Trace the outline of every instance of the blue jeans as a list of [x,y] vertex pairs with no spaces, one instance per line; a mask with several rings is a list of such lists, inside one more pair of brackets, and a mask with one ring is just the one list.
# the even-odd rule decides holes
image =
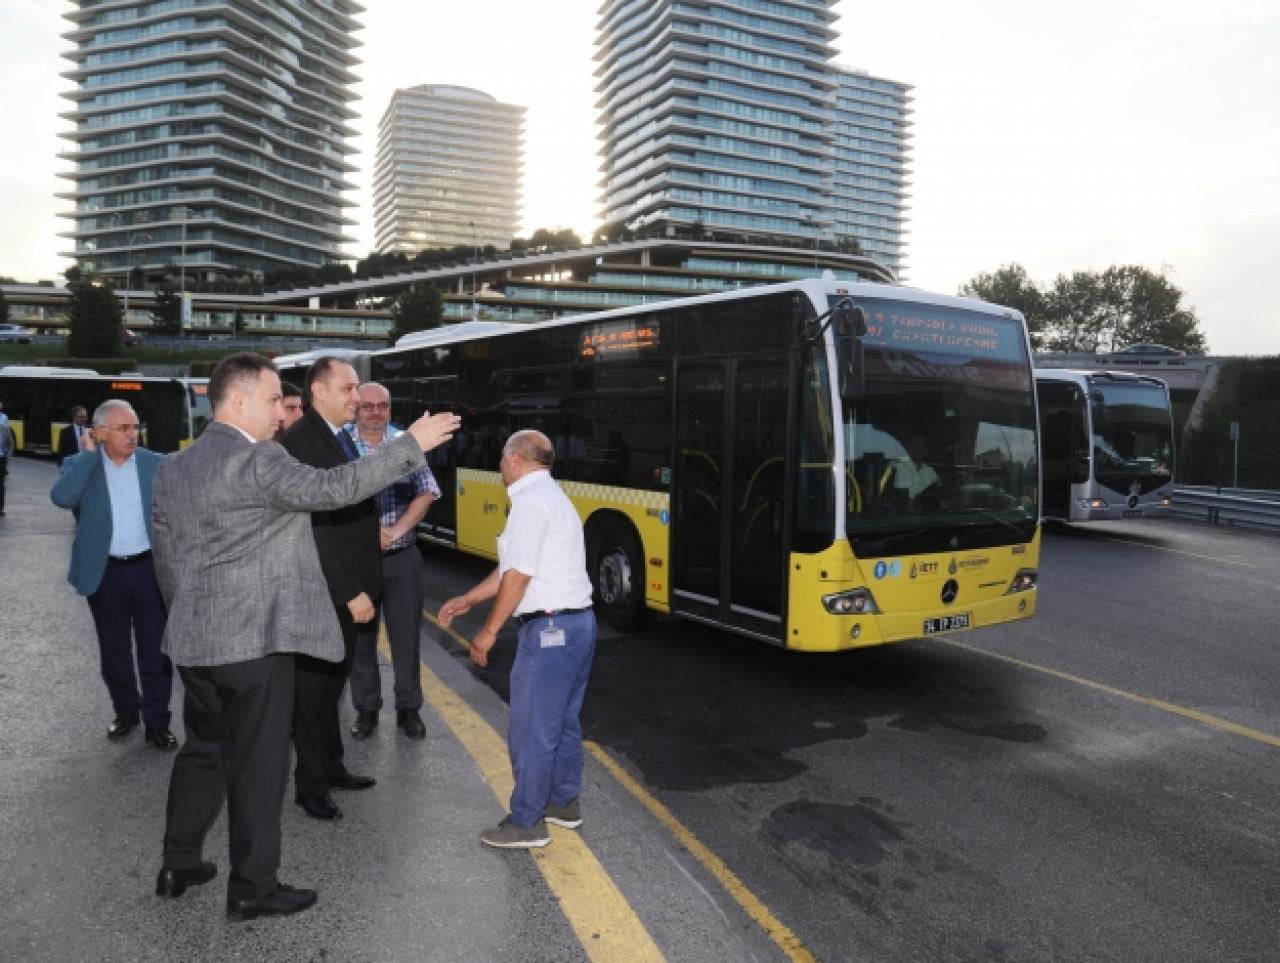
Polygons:
[[[579,715],[585,694],[596,642],[596,621],[592,611],[551,618],[543,617],[526,622],[518,632],[518,652],[511,674],[510,711],[508,746],[516,784],[510,800],[511,821],[527,829],[542,819],[548,803],[563,806],[579,796],[583,766],[582,736]],[[541,633],[552,628],[564,631],[564,645],[543,647]]]

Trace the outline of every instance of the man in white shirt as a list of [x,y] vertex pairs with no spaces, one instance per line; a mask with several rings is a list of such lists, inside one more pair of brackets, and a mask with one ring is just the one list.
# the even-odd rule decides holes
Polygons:
[[592,589],[587,573],[583,527],[575,509],[550,474],[555,452],[550,441],[540,432],[526,430],[512,434],[504,447],[499,467],[512,504],[506,527],[498,539],[499,565],[488,577],[464,595],[449,599],[440,607],[439,620],[444,627],[482,601],[494,599],[487,619],[473,638],[470,652],[473,663],[484,667],[502,623],[513,614],[520,623],[517,656],[511,674],[508,742],[515,781],[508,816],[494,829],[481,832],[482,843],[499,848],[533,848],[549,844],[548,822],[571,829],[582,825],[579,802],[583,764],[582,736],[579,718],[596,644],[596,620],[591,609]]

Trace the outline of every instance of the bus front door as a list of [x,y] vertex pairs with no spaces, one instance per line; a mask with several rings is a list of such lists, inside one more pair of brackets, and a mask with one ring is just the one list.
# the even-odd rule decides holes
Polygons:
[[782,642],[786,569],[786,471],[789,365],[786,358],[751,358],[681,363],[677,366],[676,409],[676,469],[673,479],[672,556],[672,609],[687,617],[728,625],[739,631],[775,642]]

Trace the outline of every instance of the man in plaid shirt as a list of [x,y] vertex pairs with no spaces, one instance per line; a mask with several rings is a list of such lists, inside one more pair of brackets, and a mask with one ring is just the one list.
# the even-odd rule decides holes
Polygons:
[[[417,526],[441,491],[431,471],[426,465],[374,495],[380,518],[383,593],[376,604],[388,634],[392,658],[397,725],[411,738],[424,739],[425,729],[420,713],[423,698],[419,670],[419,639],[423,601],[422,564],[416,543]],[[357,717],[350,733],[357,739],[367,739],[376,729],[382,704],[381,682],[376,648],[379,620],[378,616],[359,626],[350,677],[350,690]],[[390,393],[381,385],[370,381],[360,386],[356,424],[346,427],[361,458],[402,433],[390,425]]]

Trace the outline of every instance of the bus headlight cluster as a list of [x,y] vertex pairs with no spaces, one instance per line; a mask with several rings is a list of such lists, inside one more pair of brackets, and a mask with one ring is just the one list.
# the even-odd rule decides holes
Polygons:
[[880,612],[868,588],[858,588],[823,596],[822,601],[827,612],[838,615],[855,615]]
[[1108,504],[1105,500],[1098,498],[1090,499],[1077,499],[1077,506],[1083,510],[1104,510],[1108,508]]
[[1027,591],[1035,588],[1037,580],[1037,570],[1024,568],[1019,570],[1012,579],[1006,594],[1014,594]]

